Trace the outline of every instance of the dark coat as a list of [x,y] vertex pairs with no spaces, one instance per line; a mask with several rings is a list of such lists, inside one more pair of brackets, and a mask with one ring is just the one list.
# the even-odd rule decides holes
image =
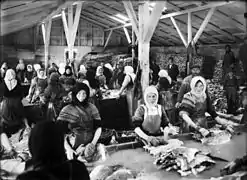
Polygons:
[[179,75],[179,69],[177,65],[175,64],[171,64],[173,65],[168,65],[168,69],[167,67],[168,71],[168,73],[172,80],[175,81],[177,80],[177,76]]

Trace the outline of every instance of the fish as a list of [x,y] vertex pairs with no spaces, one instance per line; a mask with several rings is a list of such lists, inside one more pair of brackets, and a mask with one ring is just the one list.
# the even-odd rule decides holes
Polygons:
[[91,171],[90,176],[90,180],[104,180],[109,176],[112,174],[114,174],[112,173],[123,166],[119,165],[109,166],[103,165],[99,165],[97,166]]
[[105,180],[128,180],[130,178],[135,178],[136,175],[133,173],[134,172],[128,169],[122,168],[123,169],[119,169],[112,174],[113,175],[108,176]]

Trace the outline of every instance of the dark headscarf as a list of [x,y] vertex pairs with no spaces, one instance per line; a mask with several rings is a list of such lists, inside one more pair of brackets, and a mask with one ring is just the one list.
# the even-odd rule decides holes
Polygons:
[[[72,94],[72,103],[75,105],[79,105],[86,106],[88,105],[88,101],[90,93],[89,87],[84,83],[80,82],[76,82],[75,88],[73,89]],[[87,96],[83,102],[80,102],[77,98],[76,96],[79,91],[80,91],[83,90],[85,91]]]
[[[72,76],[73,75],[72,68],[70,66],[66,66],[65,69],[65,71],[63,75],[66,76]],[[67,69],[71,70],[70,71],[70,73],[68,75],[66,72]]]
[[52,121],[46,121],[38,123],[37,123],[33,129],[32,130],[29,139],[29,149],[32,156],[32,163],[35,165],[47,166],[51,166],[55,164],[63,162],[66,160],[66,156],[64,146],[64,140],[65,130],[66,130],[62,124],[59,124]]
[[54,85],[58,85],[59,83],[59,77],[60,77],[58,73],[55,72],[51,73],[51,74],[49,78],[49,84]]
[[159,90],[163,91],[161,90],[163,90],[167,91],[171,86],[167,78],[166,77],[163,77],[159,78]]

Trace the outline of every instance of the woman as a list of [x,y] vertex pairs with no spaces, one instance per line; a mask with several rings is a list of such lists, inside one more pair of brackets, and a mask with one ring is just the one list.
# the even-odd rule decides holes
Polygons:
[[20,58],[19,62],[16,67],[16,72],[17,78],[21,84],[22,82],[23,84],[25,77],[25,65],[23,60],[21,59]]
[[4,79],[5,75],[8,68],[8,67],[6,62],[4,62],[1,67],[0,72],[0,84]]
[[75,81],[75,76],[73,75],[72,68],[70,66],[66,66],[65,68],[65,72],[63,74],[60,79],[61,83],[64,84],[64,82],[68,79],[74,79]]
[[1,143],[2,145],[8,153],[13,154],[14,149],[13,148],[8,139],[10,135],[15,133],[19,130],[23,128],[24,124],[28,127],[26,118],[25,117],[24,112],[24,108],[22,102],[23,95],[20,83],[17,81],[15,71],[12,69],[8,69],[5,76],[4,80],[4,84],[3,101],[1,102],[0,111],[0,125]]
[[37,70],[37,76],[33,78],[30,86],[29,93],[27,97],[28,100],[32,103],[33,103],[40,100],[40,96],[41,98],[43,94],[46,87],[47,87],[48,83],[47,76],[45,74],[45,70],[42,68],[41,68]]
[[96,74],[95,79],[98,80],[99,84],[101,90],[105,90],[109,88],[107,86],[106,83],[106,78],[104,74],[103,73],[103,67],[102,66],[98,66],[96,72]]
[[64,146],[64,142],[65,130],[62,124],[56,123],[52,121],[45,121],[38,123],[32,130],[29,139],[29,149],[32,156],[32,160],[26,163],[26,171],[17,177],[17,180],[53,180],[57,179],[62,180],[77,180],[81,179],[85,180],[89,180],[89,174],[84,164],[85,163],[80,162],[76,160],[72,160],[68,161],[66,157]]
[[134,96],[133,98],[133,91],[134,83],[136,76],[134,73],[134,69],[130,66],[125,66],[124,70],[125,76],[125,77],[119,92],[118,93],[118,97],[120,97],[125,90],[126,92],[126,96],[128,105],[129,115],[131,118],[133,115],[134,109],[133,100]]
[[77,80],[81,82],[86,79],[87,70],[85,66],[84,65],[80,65],[78,73],[78,77]]
[[160,139],[155,136],[159,136],[163,135],[163,133],[160,128],[163,128],[167,126],[169,122],[169,120],[164,109],[161,105],[157,104],[158,100],[158,92],[155,86],[150,86],[148,87],[147,87],[144,93],[144,100],[145,104],[140,106],[136,109],[135,114],[132,118],[133,123],[136,128],[134,130],[138,136],[142,139],[143,139],[149,144],[156,146],[160,143]]
[[211,103],[208,98],[205,91],[206,91],[206,82],[204,78],[200,76],[196,76],[192,78],[190,86],[191,86],[191,91],[185,94],[182,101],[179,114],[183,121],[183,125],[182,130],[185,132],[189,132],[194,129],[195,130],[200,132],[203,136],[207,136],[209,134],[208,127],[208,123],[205,114],[207,112],[215,119],[217,123],[221,124],[228,128],[231,132],[232,130],[232,126],[237,124],[230,121],[229,122],[219,117],[213,108]]
[[24,82],[27,83],[31,83],[32,78],[33,80],[34,75],[33,66],[30,64],[28,64],[27,67],[27,71],[25,71],[25,78]]
[[[72,103],[64,107],[61,111],[57,120],[67,123],[70,130],[68,138],[66,138],[66,149],[68,154],[68,158],[73,158],[74,155],[78,154],[74,151],[80,146],[85,146],[84,157],[92,157],[95,152],[96,144],[100,135],[102,130],[100,126],[101,119],[97,108],[92,104],[88,102],[89,97],[90,93],[89,87],[83,83],[77,82],[75,88],[72,93]],[[71,141],[74,137],[74,143]]]
[[162,77],[167,79],[168,80],[170,87],[172,83],[172,80],[170,76],[169,76],[167,71],[163,69],[161,69],[158,74],[159,78],[163,78]]
[[111,86],[110,83],[110,81],[112,77],[113,73],[113,69],[110,63],[106,63],[103,67],[103,73],[106,78],[106,84],[108,87]]
[[42,100],[43,103],[48,106],[48,112],[46,112],[50,115],[54,115],[53,118],[56,118],[58,115],[63,106],[63,97],[66,96],[66,93],[59,81],[59,74],[57,73],[52,73],[50,76],[47,88],[45,89]]

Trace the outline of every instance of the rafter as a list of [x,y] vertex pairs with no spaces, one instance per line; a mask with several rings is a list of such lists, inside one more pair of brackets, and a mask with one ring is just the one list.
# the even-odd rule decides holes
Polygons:
[[172,17],[170,17],[171,20],[179,35],[185,47],[189,46],[188,45],[188,44],[185,39],[184,36],[180,30],[177,24],[175,19]]

